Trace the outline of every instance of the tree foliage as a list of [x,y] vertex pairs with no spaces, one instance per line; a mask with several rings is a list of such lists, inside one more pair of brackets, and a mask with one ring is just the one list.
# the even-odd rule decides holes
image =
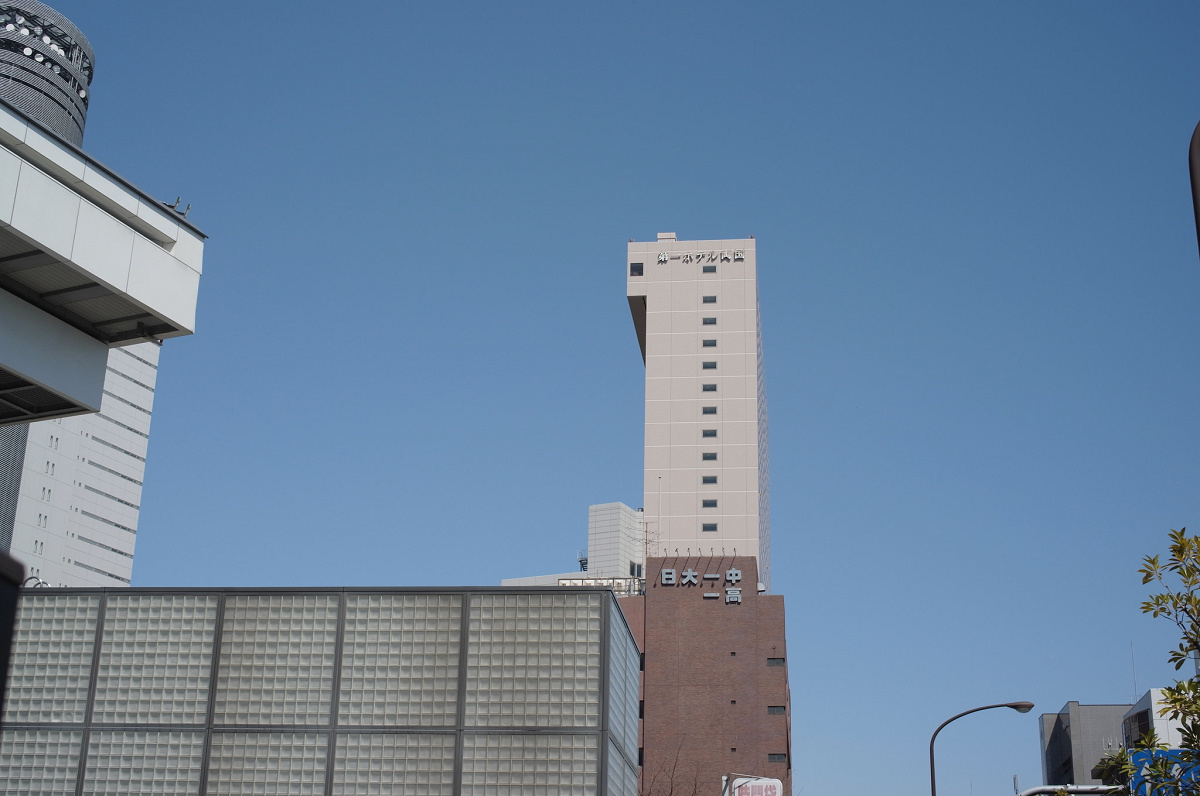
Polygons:
[[[1181,749],[1171,749],[1150,730],[1129,748],[1123,748],[1106,756],[1096,768],[1104,783],[1121,785],[1123,793],[1135,796],[1200,796],[1200,706],[1200,677],[1194,669],[1191,675],[1162,690],[1162,704],[1159,714],[1180,723]],[[1146,556],[1139,571],[1144,585],[1153,584],[1158,591],[1141,604],[1141,611],[1156,618],[1164,617],[1175,623],[1180,633],[1179,646],[1169,652],[1168,658],[1177,671],[1194,662],[1200,654],[1200,536],[1190,536],[1182,529],[1170,531],[1169,559],[1164,563],[1159,555]]]

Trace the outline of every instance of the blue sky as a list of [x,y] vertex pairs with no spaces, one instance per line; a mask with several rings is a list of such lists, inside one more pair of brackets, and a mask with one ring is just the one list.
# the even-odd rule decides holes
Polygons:
[[1168,528],[1200,525],[1197,509],[1200,266],[1186,171],[1186,145],[1200,114],[1196,3],[817,4],[105,3],[58,0],[98,52],[85,149],[141,187],[171,202],[179,194],[208,235],[197,335],[163,347],[134,585],[496,584],[503,577],[569,570],[585,540],[588,503],[641,500],[643,370],[624,297],[624,243],[670,230],[687,239],[756,236],[771,429],[774,588],[788,600],[795,790],[808,796],[926,793],[928,734],[948,715],[992,701],[1034,700],[1034,714],[989,711],[957,722],[938,739],[941,793],[998,796],[1040,783],[1036,714],[1076,701],[1117,702],[1170,679],[1171,626],[1140,615],[1139,558],[1164,548]]

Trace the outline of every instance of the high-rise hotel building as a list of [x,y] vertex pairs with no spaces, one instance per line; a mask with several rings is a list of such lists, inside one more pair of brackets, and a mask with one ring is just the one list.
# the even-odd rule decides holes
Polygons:
[[770,527],[767,423],[754,239],[678,241],[674,233],[659,233],[656,241],[628,243],[628,299],[646,370],[645,413],[644,517],[649,556],[752,556],[757,558],[760,582],[770,588]]

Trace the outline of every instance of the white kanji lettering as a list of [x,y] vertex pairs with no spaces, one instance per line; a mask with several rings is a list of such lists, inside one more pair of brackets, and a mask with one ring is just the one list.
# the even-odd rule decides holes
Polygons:
[[733,584],[739,583],[742,579],[742,574],[739,568],[731,568],[725,573],[726,581]]
[[735,250],[734,255],[734,260],[740,261],[744,259],[745,255],[743,250]]
[[725,589],[726,593],[726,604],[736,603],[739,604],[743,601],[741,595],[742,590],[740,587],[729,587]]
[[676,570],[672,569],[663,569],[661,572],[661,581],[662,585],[676,585]]
[[724,250],[720,252],[720,261],[724,262],[732,260],[729,251]]
[[698,577],[699,573],[695,569],[688,568],[681,573],[681,585],[685,585],[689,583],[696,585],[698,585]]
[[660,252],[658,255],[658,263],[666,263],[668,260],[668,256],[666,252]]

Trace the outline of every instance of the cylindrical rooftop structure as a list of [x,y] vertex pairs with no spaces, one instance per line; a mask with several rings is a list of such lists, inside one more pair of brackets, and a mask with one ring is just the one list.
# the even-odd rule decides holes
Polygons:
[[36,0],[0,0],[0,97],[31,119],[42,124],[76,146],[82,143],[93,73],[94,53],[89,43],[80,31],[60,13]]

